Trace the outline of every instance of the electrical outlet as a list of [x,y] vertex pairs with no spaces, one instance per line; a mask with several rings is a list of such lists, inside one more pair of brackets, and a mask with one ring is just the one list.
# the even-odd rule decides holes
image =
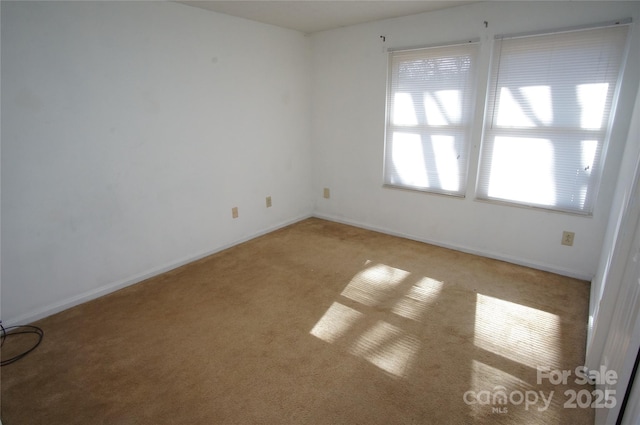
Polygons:
[[573,246],[573,245],[575,234],[574,232],[564,231],[563,231],[561,243],[563,245],[569,246]]
[[272,206],[272,200],[271,196],[267,196],[266,199],[266,207],[269,208]]
[[330,197],[330,189],[328,188],[324,188],[323,192],[323,196],[325,199],[329,199]]
[[238,207],[233,207],[232,210],[232,218],[238,218],[239,214],[238,213]]

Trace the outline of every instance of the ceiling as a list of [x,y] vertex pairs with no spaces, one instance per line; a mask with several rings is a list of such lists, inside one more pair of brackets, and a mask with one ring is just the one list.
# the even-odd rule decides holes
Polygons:
[[194,1],[177,1],[183,4],[291,29],[306,33],[312,33],[356,24],[426,12],[472,3],[474,1],[456,1],[452,0],[440,1],[423,0],[419,1],[389,0],[384,1],[320,0],[273,1],[269,0],[247,1],[242,0],[228,1],[204,0]]

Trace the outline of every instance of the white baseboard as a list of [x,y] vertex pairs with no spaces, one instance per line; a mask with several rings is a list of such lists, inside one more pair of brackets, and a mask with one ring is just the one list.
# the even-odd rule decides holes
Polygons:
[[489,251],[482,251],[474,248],[432,240],[398,232],[382,227],[370,225],[369,224],[321,213],[314,213],[314,217],[349,225],[386,234],[429,244],[458,251],[498,260],[553,273],[578,279],[588,281],[592,280],[594,276],[571,270],[506,255]]
[[245,237],[232,242],[198,254],[186,257],[177,261],[171,263],[127,278],[122,280],[110,283],[72,297],[23,314],[14,318],[3,320],[3,325],[6,327],[30,323],[57,313],[83,303],[100,297],[137,283],[200,259],[227,249],[239,244],[250,240],[311,217],[311,215],[307,214],[293,219],[282,222]]
[[4,327],[22,324],[27,324],[54,314],[83,303],[100,297],[137,283],[213,254],[303,220],[310,217],[314,217],[404,238],[472,254],[533,268],[579,279],[590,281],[593,277],[578,272],[497,253],[477,250],[473,248],[426,239],[380,227],[321,213],[315,213],[297,217],[277,224],[250,235],[208,251],[184,258],[164,266],[147,271],[119,281],[113,282],[69,298],[3,321]]

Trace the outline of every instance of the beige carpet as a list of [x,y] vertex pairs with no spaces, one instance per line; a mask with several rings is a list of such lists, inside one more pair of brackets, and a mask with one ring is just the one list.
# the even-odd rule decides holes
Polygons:
[[[572,376],[565,385],[537,384],[536,366],[572,371],[584,362],[589,283],[318,219],[309,219],[35,323],[46,332],[41,346],[27,357],[1,369],[3,425],[49,424],[592,424],[593,409],[567,408],[565,390],[593,389],[576,385]],[[5,342],[3,359],[20,350],[20,341]],[[508,398],[505,405],[496,397],[501,389]],[[542,397],[550,401],[546,410]]]

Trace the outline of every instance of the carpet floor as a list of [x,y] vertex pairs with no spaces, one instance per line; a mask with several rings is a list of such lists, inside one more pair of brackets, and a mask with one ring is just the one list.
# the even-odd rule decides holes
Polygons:
[[[593,424],[593,408],[580,408],[571,398],[580,391],[594,389],[576,379],[575,368],[583,365],[590,283],[323,220],[311,218],[33,323],[45,331],[44,341],[33,353],[1,370],[1,417],[4,425],[177,424]],[[1,356],[8,358],[30,344],[28,335],[6,340]],[[563,369],[572,373],[564,382],[553,381]]]

